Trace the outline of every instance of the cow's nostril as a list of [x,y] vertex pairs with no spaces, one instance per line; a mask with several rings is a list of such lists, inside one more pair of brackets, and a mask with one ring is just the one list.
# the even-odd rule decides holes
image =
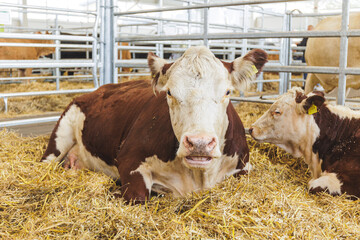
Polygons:
[[193,147],[193,145],[194,145],[192,140],[190,138],[186,136],[184,140],[184,143],[186,147]]
[[216,145],[216,139],[215,138],[211,138],[213,139],[207,144],[207,148],[208,147],[210,151],[214,149]]
[[249,129],[249,134],[252,134],[253,130],[253,128],[251,126]]

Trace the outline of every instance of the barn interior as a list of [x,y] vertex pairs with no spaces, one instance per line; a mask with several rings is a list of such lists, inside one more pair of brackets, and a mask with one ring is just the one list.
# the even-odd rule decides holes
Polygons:
[[[326,17],[337,15],[348,16],[352,12],[360,12],[360,1],[340,0],[285,1],[279,0],[244,1],[200,0],[65,0],[61,1],[41,0],[0,0],[0,59],[0,167],[2,171],[0,179],[0,237],[6,239],[69,238],[74,239],[151,239],[158,238],[205,239],[251,239],[255,238],[284,239],[356,239],[360,234],[360,200],[350,200],[345,196],[333,197],[325,193],[310,195],[307,190],[307,183],[310,178],[309,170],[301,158],[295,158],[271,144],[259,144],[248,138],[254,170],[248,176],[238,179],[231,177],[212,189],[180,198],[169,196],[155,196],[144,205],[126,205],[121,198],[116,197],[118,187],[114,181],[103,174],[89,171],[66,171],[56,164],[45,165],[38,161],[45,150],[50,134],[60,115],[73,98],[107,84],[151,78],[146,59],[149,51],[170,61],[176,60],[189,46],[206,45],[220,59],[231,61],[254,48],[264,49],[270,58],[263,71],[250,87],[243,92],[232,92],[231,99],[246,129],[263,114],[274,100],[293,86],[304,87],[307,74],[312,72],[342,74],[346,76],[347,68],[308,67],[303,59],[305,46],[298,46],[304,37],[312,37],[313,32],[307,30],[309,25],[315,26]],[[349,94],[343,86],[325,95],[330,102],[347,105],[354,109],[359,109],[359,92],[351,89]],[[341,57],[346,60],[347,52],[342,51]],[[360,74],[359,70],[350,70],[354,74]],[[333,37],[340,33],[328,33]],[[323,90],[320,84],[316,89]]]

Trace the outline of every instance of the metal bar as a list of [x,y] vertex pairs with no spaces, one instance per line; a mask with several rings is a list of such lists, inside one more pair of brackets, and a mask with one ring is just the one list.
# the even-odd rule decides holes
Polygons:
[[[320,17],[333,16],[342,15],[342,12],[333,12],[329,13],[301,13],[297,14],[293,13],[292,16],[295,17]],[[358,12],[358,10],[351,10],[348,12]]]
[[78,13],[95,15],[97,14],[94,12],[90,12],[82,11],[66,8],[60,8],[48,7],[29,5],[12,4],[4,3],[0,3],[0,6],[5,7],[22,8],[38,9],[48,11],[57,11],[70,13],[70,12],[74,13]]
[[[245,38],[249,39],[266,38],[291,38],[314,37],[318,38],[323,37],[341,37],[340,32],[336,31],[298,31],[296,32],[265,32],[267,33],[259,32],[237,33],[218,33],[208,34],[208,39],[241,39]],[[116,38],[115,41],[120,42],[152,41],[187,40],[201,40],[205,37],[201,34],[192,34],[188,35],[163,35],[160,40],[157,36],[144,36],[128,37]],[[349,30],[345,35],[349,37],[360,37],[360,30]]]
[[[266,72],[287,72],[298,73],[302,73],[307,72],[305,73],[310,73],[339,74],[340,72],[338,67],[323,67],[305,66],[307,67],[301,66],[270,66],[266,65],[268,66],[264,66],[263,71]],[[346,68],[345,71],[344,71],[346,75],[360,75],[360,68]]]
[[76,60],[71,61],[69,60],[58,60],[60,61],[52,60],[43,61],[41,60],[0,60],[0,69],[7,68],[39,68],[41,65],[41,68],[54,68],[58,67],[62,68],[79,67],[93,67],[94,63],[90,61],[86,61],[84,60],[80,61]]
[[[80,16],[79,13],[75,13],[68,12],[66,11],[60,12],[62,11],[51,11],[46,12],[45,10],[43,11],[29,10],[28,13],[34,14],[56,14],[66,16],[73,16],[82,17],[84,18],[89,16]],[[10,11],[16,12],[20,12],[20,13],[24,12],[24,10],[18,9],[13,9]],[[86,15],[95,15],[90,12]],[[85,11],[84,13],[80,13],[81,14],[86,14]]]
[[74,35],[75,36],[59,35],[60,36],[45,34],[33,34],[13,33],[5,33],[1,32],[0,34],[0,38],[11,39],[28,39],[47,40],[52,40],[71,41],[87,41],[91,42],[93,41],[93,37],[78,36]]
[[94,91],[97,88],[93,88],[89,89],[76,89],[68,90],[46,91],[30,92],[26,92],[8,93],[0,93],[0,98],[14,98],[19,97],[38,96],[48,95],[61,94],[68,94],[85,93]]
[[126,12],[118,12],[113,14],[117,16],[128,15],[146,13],[160,12],[171,11],[185,10],[192,9],[199,9],[217,7],[239,6],[242,5],[251,5],[260,4],[273,3],[290,2],[303,1],[301,0],[286,0],[288,1],[282,0],[247,0],[239,2],[224,3],[195,5],[180,7],[176,7],[162,8],[147,10],[132,11]]
[[338,95],[337,104],[342,105],[346,104],[345,103],[346,93],[346,79],[345,70],[347,65],[348,45],[348,39],[346,35],[347,29],[348,31],[349,19],[349,7],[350,5],[349,0],[343,0],[342,9],[342,14],[341,29],[340,34],[341,32],[340,45],[339,67]]
[[[140,16],[122,16],[122,17],[139,19],[143,19],[155,21],[156,20],[161,20],[167,22],[171,22],[171,23],[175,22],[187,24],[189,23],[199,25],[203,25],[203,22],[197,21],[193,21],[177,19],[167,18],[154,17]],[[241,26],[221,24],[215,23],[211,23],[208,25],[216,27],[223,27],[238,28],[242,28]],[[149,22],[145,24],[152,24],[152,22]],[[140,25],[142,25],[141,23]]]
[[[56,44],[48,44],[30,43],[18,43],[4,42],[0,42],[0,46],[17,47],[55,47],[58,45]],[[80,48],[89,49],[93,48],[91,46],[76,44],[59,44],[58,46],[62,48]],[[53,28],[52,30],[54,30]]]
[[47,122],[54,122],[58,121],[58,120],[60,116],[54,116],[52,117],[37,118],[18,120],[6,121],[0,122],[0,128],[10,127],[14,126],[30,124],[44,123]]
[[[339,74],[339,68],[337,67],[330,67],[300,66],[286,66],[270,65],[268,64],[264,66],[263,71],[266,72],[283,72],[302,73],[306,72],[307,73],[322,73],[335,74]],[[133,59],[131,60],[120,60],[116,62],[116,66],[119,67],[129,67],[144,68],[148,68],[148,66],[146,60]],[[360,68],[346,68],[345,70],[345,74],[348,75],[360,75]]]
[[[4,81],[19,80],[19,81],[24,80],[28,80],[37,79],[35,80],[42,79],[54,79],[57,77],[55,76],[37,76],[35,77],[14,77],[0,78],[0,81]],[[72,76],[59,76],[60,79],[64,79],[79,78],[92,78],[92,75],[74,75]]]
[[231,102],[232,101],[246,102],[261,103],[272,104],[276,101],[273,100],[270,100],[254,99],[243,97],[230,97]]

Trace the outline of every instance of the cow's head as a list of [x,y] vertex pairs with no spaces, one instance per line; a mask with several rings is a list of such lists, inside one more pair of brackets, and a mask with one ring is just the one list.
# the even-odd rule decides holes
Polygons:
[[152,84],[155,91],[166,91],[172,125],[175,134],[180,144],[177,152],[177,156],[183,158],[186,166],[193,168],[206,168],[210,166],[214,158],[219,158],[224,147],[225,135],[228,125],[228,118],[226,112],[227,107],[229,103],[229,95],[233,89],[241,90],[252,80],[258,75],[264,65],[267,61],[267,55],[263,50],[257,49],[252,50],[248,54],[241,58],[236,59],[230,63],[223,62],[218,59],[205,46],[191,47],[176,62],[169,63],[150,52],[148,56],[148,62],[152,75]]
[[252,126],[249,130],[249,132],[254,139],[260,142],[269,142],[281,147],[296,157],[300,157],[302,155],[297,147],[303,142],[308,141],[310,137],[312,142],[317,135],[318,127],[317,127],[312,114],[316,113],[325,100],[322,92],[317,92],[315,91],[305,96],[303,89],[296,87],[294,87],[278,99]]

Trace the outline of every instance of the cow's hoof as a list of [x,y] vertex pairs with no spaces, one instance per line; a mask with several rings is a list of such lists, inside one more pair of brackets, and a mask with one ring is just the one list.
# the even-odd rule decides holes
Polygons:
[[312,193],[326,192],[334,196],[341,195],[341,186],[342,184],[338,178],[337,178],[335,173],[327,173],[325,172],[321,174],[322,176],[316,179],[314,179],[310,180],[309,185],[309,192]]
[[125,203],[130,204],[144,204],[146,200],[147,201],[149,197],[149,193],[137,192],[126,192],[123,194],[115,194],[116,197],[123,197],[125,201]]
[[253,170],[253,166],[249,163],[251,162],[247,162],[244,167],[245,168],[243,168],[238,172],[234,174],[234,177],[240,177],[242,175],[250,174],[248,173]]

